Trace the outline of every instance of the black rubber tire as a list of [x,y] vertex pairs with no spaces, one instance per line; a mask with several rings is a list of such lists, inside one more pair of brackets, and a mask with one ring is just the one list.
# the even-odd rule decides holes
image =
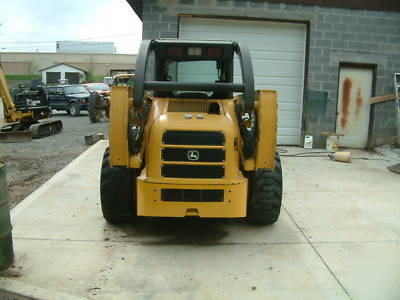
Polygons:
[[115,167],[111,168],[109,165],[109,148],[107,148],[104,153],[103,157],[100,182],[100,191],[102,212],[105,219],[110,223],[123,223],[132,222],[136,216],[136,191],[134,171],[131,169],[124,167]]
[[274,171],[267,169],[260,169],[255,172],[252,179],[251,194],[248,213],[248,221],[253,224],[260,225],[265,225],[275,223],[279,218],[282,201],[282,192],[283,188],[282,177],[282,169],[279,154],[276,154],[275,160],[276,164]]
[[70,103],[69,107],[67,111],[72,117],[78,117],[80,114],[80,109],[79,105],[78,105],[75,103]]
[[94,92],[90,94],[88,101],[88,112],[90,120],[93,123],[99,122],[101,118],[102,114],[102,110],[98,108],[98,104],[99,105],[101,101],[100,96],[97,92]]

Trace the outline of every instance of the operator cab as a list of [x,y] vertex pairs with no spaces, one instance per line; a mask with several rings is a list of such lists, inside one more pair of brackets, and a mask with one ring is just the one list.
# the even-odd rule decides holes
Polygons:
[[[166,40],[165,44],[163,41],[157,43],[154,48],[155,60],[155,80],[160,81],[180,83],[233,83],[233,54],[234,52],[232,43],[220,42],[213,44],[202,44],[193,42],[193,44],[182,43],[182,41],[172,41]],[[190,91],[170,90],[168,91],[158,91],[153,95],[157,97],[208,99],[228,99],[233,97],[232,91]]]
[[[192,99],[233,99],[233,92],[242,92],[244,96],[245,107],[252,110],[254,106],[254,82],[250,54],[247,48],[232,41],[203,41],[168,39],[158,39],[160,40],[143,41],[140,48],[136,66],[134,106],[141,107],[145,91],[151,91],[155,97],[161,98]],[[235,53],[240,63],[241,83],[234,83],[234,59]]]

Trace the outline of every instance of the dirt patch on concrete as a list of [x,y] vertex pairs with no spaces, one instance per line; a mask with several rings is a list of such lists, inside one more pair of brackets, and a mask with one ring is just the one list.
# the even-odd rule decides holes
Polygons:
[[8,172],[7,176],[8,178],[9,198],[10,206],[13,207],[25,198],[32,192],[39,187],[67,164],[75,158],[80,153],[72,152],[73,153],[64,154],[60,157],[55,155],[49,156],[48,155],[41,157],[31,157],[5,156],[0,159],[6,162]]
[[54,119],[58,119],[62,120],[64,128],[62,132],[53,136],[22,143],[0,143],[0,160],[5,162],[7,169],[7,181],[10,198],[9,199],[11,208],[15,206],[78,156],[89,147],[84,143],[84,136],[95,133],[103,132],[108,139],[108,123],[106,120],[99,123],[91,123],[86,113],[84,111],[80,117],[73,118],[64,113],[55,113]]

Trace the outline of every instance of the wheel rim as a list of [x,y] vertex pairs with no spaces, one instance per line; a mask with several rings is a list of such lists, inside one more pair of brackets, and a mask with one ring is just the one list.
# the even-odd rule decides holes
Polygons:
[[96,116],[97,120],[100,120],[102,116],[102,109],[101,108],[97,108]]
[[76,113],[76,109],[74,105],[71,105],[70,107],[70,111],[71,115],[75,115]]
[[102,102],[100,97],[99,96],[96,102],[96,114],[97,120],[100,120],[101,119],[103,110],[101,106]]

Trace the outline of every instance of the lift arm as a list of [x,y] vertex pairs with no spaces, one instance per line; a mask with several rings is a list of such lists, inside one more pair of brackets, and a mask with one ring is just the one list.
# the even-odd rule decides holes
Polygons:
[[8,87],[3,70],[2,69],[0,65],[0,98],[2,99],[4,112],[5,121],[8,123],[17,121],[12,119],[14,114],[15,116],[16,108],[15,110],[15,105],[12,98],[10,93]]

